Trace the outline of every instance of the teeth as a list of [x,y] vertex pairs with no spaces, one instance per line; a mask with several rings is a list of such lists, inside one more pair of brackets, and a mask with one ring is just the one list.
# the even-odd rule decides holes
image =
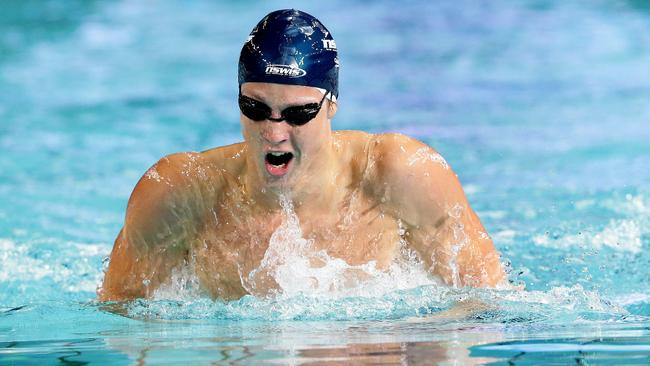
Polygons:
[[283,152],[270,152],[271,155],[276,156],[281,156],[287,153]]

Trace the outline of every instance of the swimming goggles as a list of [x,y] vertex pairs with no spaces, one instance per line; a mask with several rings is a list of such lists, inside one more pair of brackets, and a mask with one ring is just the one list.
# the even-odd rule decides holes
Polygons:
[[297,126],[301,126],[312,120],[319,112],[325,99],[330,91],[327,91],[319,103],[309,103],[304,105],[288,107],[281,111],[281,118],[271,118],[272,110],[269,106],[262,102],[243,95],[239,93],[238,101],[241,112],[248,118],[256,122],[268,120],[276,122],[285,121],[291,125]]

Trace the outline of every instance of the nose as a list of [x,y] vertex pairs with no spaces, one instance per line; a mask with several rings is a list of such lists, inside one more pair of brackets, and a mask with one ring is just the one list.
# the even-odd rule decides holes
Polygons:
[[284,121],[275,122],[277,121],[265,120],[267,121],[263,121],[262,136],[267,142],[276,145],[289,140],[291,127],[289,124]]

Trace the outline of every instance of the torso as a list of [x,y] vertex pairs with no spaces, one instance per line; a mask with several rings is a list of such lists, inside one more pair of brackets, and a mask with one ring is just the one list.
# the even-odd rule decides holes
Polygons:
[[[397,255],[400,239],[399,222],[389,213],[385,211],[381,203],[364,185],[369,135],[357,133],[353,136],[338,135],[353,142],[345,145],[356,151],[348,151],[345,155],[355,157],[355,162],[346,165],[352,169],[353,183],[344,187],[339,199],[328,208],[303,206],[292,210],[263,211],[252,200],[241,183],[237,160],[232,158],[226,165],[221,193],[216,201],[205,213],[202,227],[191,242],[190,256],[202,288],[214,297],[229,299],[238,298],[246,294],[263,295],[279,288],[278,283],[258,270],[268,249],[274,232],[293,214],[297,217],[302,235],[283,240],[287,241],[305,239],[310,241],[309,248],[315,252],[323,250],[331,257],[342,259],[350,265],[355,266],[375,261],[378,268],[386,269]],[[230,145],[230,151],[206,152],[221,159],[225,156],[236,156],[239,145]],[[322,264],[312,263],[316,267]]]

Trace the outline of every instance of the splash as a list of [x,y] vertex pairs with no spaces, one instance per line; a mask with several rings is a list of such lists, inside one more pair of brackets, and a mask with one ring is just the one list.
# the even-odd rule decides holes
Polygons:
[[279,285],[279,290],[271,294],[275,296],[290,297],[302,295],[336,298],[354,296],[377,297],[392,291],[412,288],[437,283],[426,271],[423,264],[412,251],[408,250],[404,242],[400,242],[400,254],[387,271],[379,269],[374,260],[362,265],[350,265],[342,259],[332,257],[324,250],[315,250],[313,240],[305,239],[292,203],[286,196],[280,196],[280,202],[283,212],[283,221],[271,236],[269,246],[259,266],[242,279],[242,284],[252,293],[258,293],[257,282],[261,277],[270,276]]
[[199,280],[195,273],[194,265],[191,263],[173,269],[169,280],[158,287],[154,292],[152,296],[153,300],[172,300],[181,301],[198,298],[204,295],[200,288]]
[[[597,292],[587,291],[579,285],[569,287],[559,286],[546,291],[523,291],[465,288],[457,289],[436,285],[425,285],[405,290],[395,290],[376,297],[353,296],[334,298],[330,297],[299,295],[292,297],[281,296],[262,298],[248,295],[238,300],[228,302],[199,298],[191,300],[136,300],[126,305],[129,316],[138,318],[169,319],[234,320],[238,321],[247,320],[277,321],[294,320],[306,321],[323,320],[388,320],[407,319],[415,322],[430,321],[450,321],[469,320],[490,323],[581,323],[606,320],[620,320],[630,315],[623,307],[611,300],[601,297]],[[441,311],[449,310],[453,313],[459,307],[469,303],[477,304],[476,308],[461,312],[452,318],[448,316],[440,317]]]
[[460,271],[458,265],[458,256],[460,252],[468,243],[468,238],[464,230],[464,225],[462,224],[461,217],[463,209],[462,205],[456,204],[449,211],[449,216],[454,220],[452,224],[452,234],[453,242],[451,250],[451,256],[449,260],[449,266],[452,272],[452,282],[454,287],[460,287]]

